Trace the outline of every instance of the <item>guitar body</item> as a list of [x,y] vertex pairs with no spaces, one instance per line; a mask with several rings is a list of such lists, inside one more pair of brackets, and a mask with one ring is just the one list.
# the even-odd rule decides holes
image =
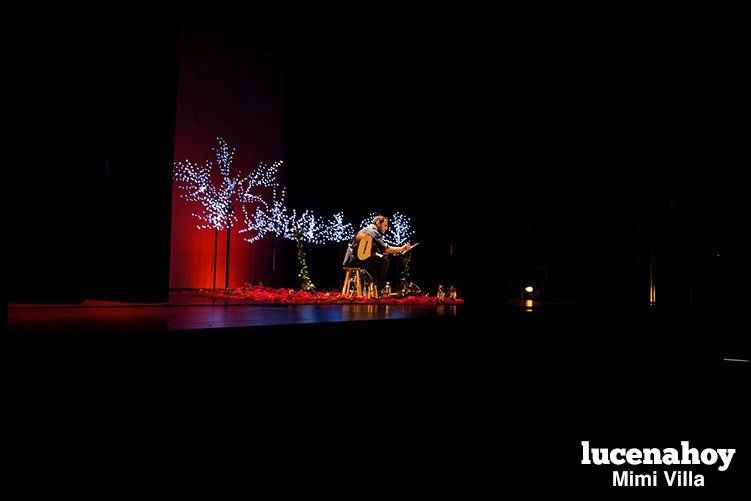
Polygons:
[[372,253],[372,247],[373,243],[371,235],[363,234],[359,241],[357,248],[357,258],[362,261],[367,259],[371,257]]

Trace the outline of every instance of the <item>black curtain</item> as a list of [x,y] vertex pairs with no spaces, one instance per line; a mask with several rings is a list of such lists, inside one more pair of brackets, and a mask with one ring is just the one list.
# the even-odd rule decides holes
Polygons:
[[9,301],[54,301],[77,302],[86,297],[154,301],[167,300],[169,256],[171,177],[175,112],[179,22],[153,17],[145,21],[129,15],[93,20],[40,21],[27,39],[22,69],[27,85],[22,94],[24,103],[22,158],[11,187],[11,218],[17,231],[10,242]]

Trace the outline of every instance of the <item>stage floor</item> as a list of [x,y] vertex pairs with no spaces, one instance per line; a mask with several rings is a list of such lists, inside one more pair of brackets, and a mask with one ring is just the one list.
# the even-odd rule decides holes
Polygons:
[[241,301],[188,297],[178,294],[170,294],[170,303],[156,304],[139,304],[104,301],[87,301],[79,305],[40,305],[8,304],[8,330],[13,333],[115,333],[120,334],[150,332],[180,332],[203,331],[211,329],[238,329],[256,327],[324,323],[333,323],[449,317],[457,317],[462,306],[440,306],[433,308],[393,305],[248,305]]

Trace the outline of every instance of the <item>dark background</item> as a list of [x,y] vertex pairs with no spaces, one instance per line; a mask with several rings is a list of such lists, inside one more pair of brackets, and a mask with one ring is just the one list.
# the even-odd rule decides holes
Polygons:
[[[741,91],[747,82],[737,62],[739,54],[732,31],[696,36],[656,31],[634,36],[595,30],[584,34],[536,31],[521,39],[480,30],[447,37],[435,26],[417,30],[409,22],[395,23],[386,37],[374,26],[350,26],[328,32],[295,32],[295,28],[234,22],[209,16],[201,21],[288,60],[285,91],[289,198],[292,206],[344,210],[354,214],[403,210],[416,218],[418,239],[426,244],[414,258],[415,279],[431,290],[438,282],[457,281],[469,297],[480,301],[519,296],[522,283],[532,282],[548,300],[644,303],[647,296],[647,272],[650,241],[657,258],[659,302],[667,305],[717,304],[738,298],[738,247],[730,240],[742,235],[737,121],[748,104]],[[181,24],[192,16],[139,21],[139,37],[132,36],[131,18],[96,23],[80,22],[75,31],[53,24],[40,26],[25,61],[31,96],[23,135],[29,142],[19,183],[31,192],[11,205],[18,223],[9,276],[10,300],[78,301],[87,296],[132,300],[165,300],[167,291],[169,258],[169,175],[173,145],[177,60]],[[338,250],[314,252],[313,277],[325,286],[337,285],[328,265],[338,261]],[[286,281],[294,280],[294,253],[290,252]]]
[[161,19],[140,20],[136,37],[132,17],[90,19],[81,18],[62,23],[57,19],[42,19],[22,38],[24,55],[18,72],[23,75],[21,133],[16,153],[20,153],[19,168],[10,172],[12,184],[8,193],[16,244],[9,246],[8,274],[9,301],[78,302],[88,297],[153,301],[166,299],[168,279],[171,206],[171,166],[173,154],[177,75],[178,25]]
[[[284,470],[277,487],[292,477],[309,486],[400,489],[398,482],[411,482],[411,492],[462,493],[518,486],[558,490],[607,489],[608,478],[581,468],[579,442],[587,438],[608,447],[669,447],[689,438],[698,447],[739,447],[735,471],[707,477],[716,486],[740,490],[747,481],[746,416],[742,410],[748,371],[719,366],[718,352],[744,349],[745,262],[742,127],[748,104],[740,45],[732,28],[691,23],[683,33],[668,21],[651,29],[616,29],[610,21],[583,30],[566,23],[541,23],[539,17],[476,20],[484,16],[410,17],[389,13],[371,23],[291,25],[204,17],[226,29],[239,30],[259,47],[289,59],[287,114],[290,200],[298,206],[395,208],[414,210],[420,238],[437,240],[419,256],[423,270],[441,270],[441,238],[461,241],[467,316],[446,322],[366,324],[357,329],[314,324],[297,334],[262,329],[252,336],[170,338],[15,340],[22,353],[8,378],[19,397],[11,409],[32,432],[12,430],[21,443],[15,465],[39,460],[37,443],[56,449],[52,467],[69,463],[69,450],[81,450],[94,460],[90,477],[107,478],[135,469],[182,486],[191,475],[190,489],[215,468],[226,478],[251,475],[253,485]],[[25,39],[28,86],[25,160],[10,203],[14,237],[9,264],[11,300],[77,301],[91,295],[158,300],[167,294],[169,227],[169,178],[177,30],[172,15],[145,23],[136,16],[41,26]],[[485,307],[517,294],[518,283],[531,275],[551,301],[591,300],[606,306],[596,310],[558,310],[539,315]],[[658,314],[623,307],[645,303],[647,249],[651,235],[658,255]],[[137,129],[150,139],[133,143],[129,133]],[[230,455],[259,461],[252,469]],[[124,466],[99,459],[114,455]]]

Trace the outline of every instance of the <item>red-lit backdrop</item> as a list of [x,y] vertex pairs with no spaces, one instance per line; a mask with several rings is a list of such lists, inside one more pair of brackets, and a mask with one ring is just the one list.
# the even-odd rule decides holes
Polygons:
[[[213,160],[212,147],[216,145],[216,137],[222,137],[237,148],[233,168],[245,170],[255,167],[260,161],[268,163],[284,159],[284,102],[283,93],[284,61],[249,46],[238,38],[203,27],[186,26],[183,33],[179,61],[178,91],[174,159],[179,160],[190,159],[194,161]],[[191,214],[200,208],[178,197],[178,189],[173,182],[170,288],[208,288],[212,286],[213,274],[214,231],[196,229],[197,221]],[[269,283],[271,279],[271,248],[263,241],[248,245],[233,228],[230,244],[230,287],[241,286],[245,281]],[[224,287],[225,271],[226,232],[220,232],[218,241],[217,286]]]

